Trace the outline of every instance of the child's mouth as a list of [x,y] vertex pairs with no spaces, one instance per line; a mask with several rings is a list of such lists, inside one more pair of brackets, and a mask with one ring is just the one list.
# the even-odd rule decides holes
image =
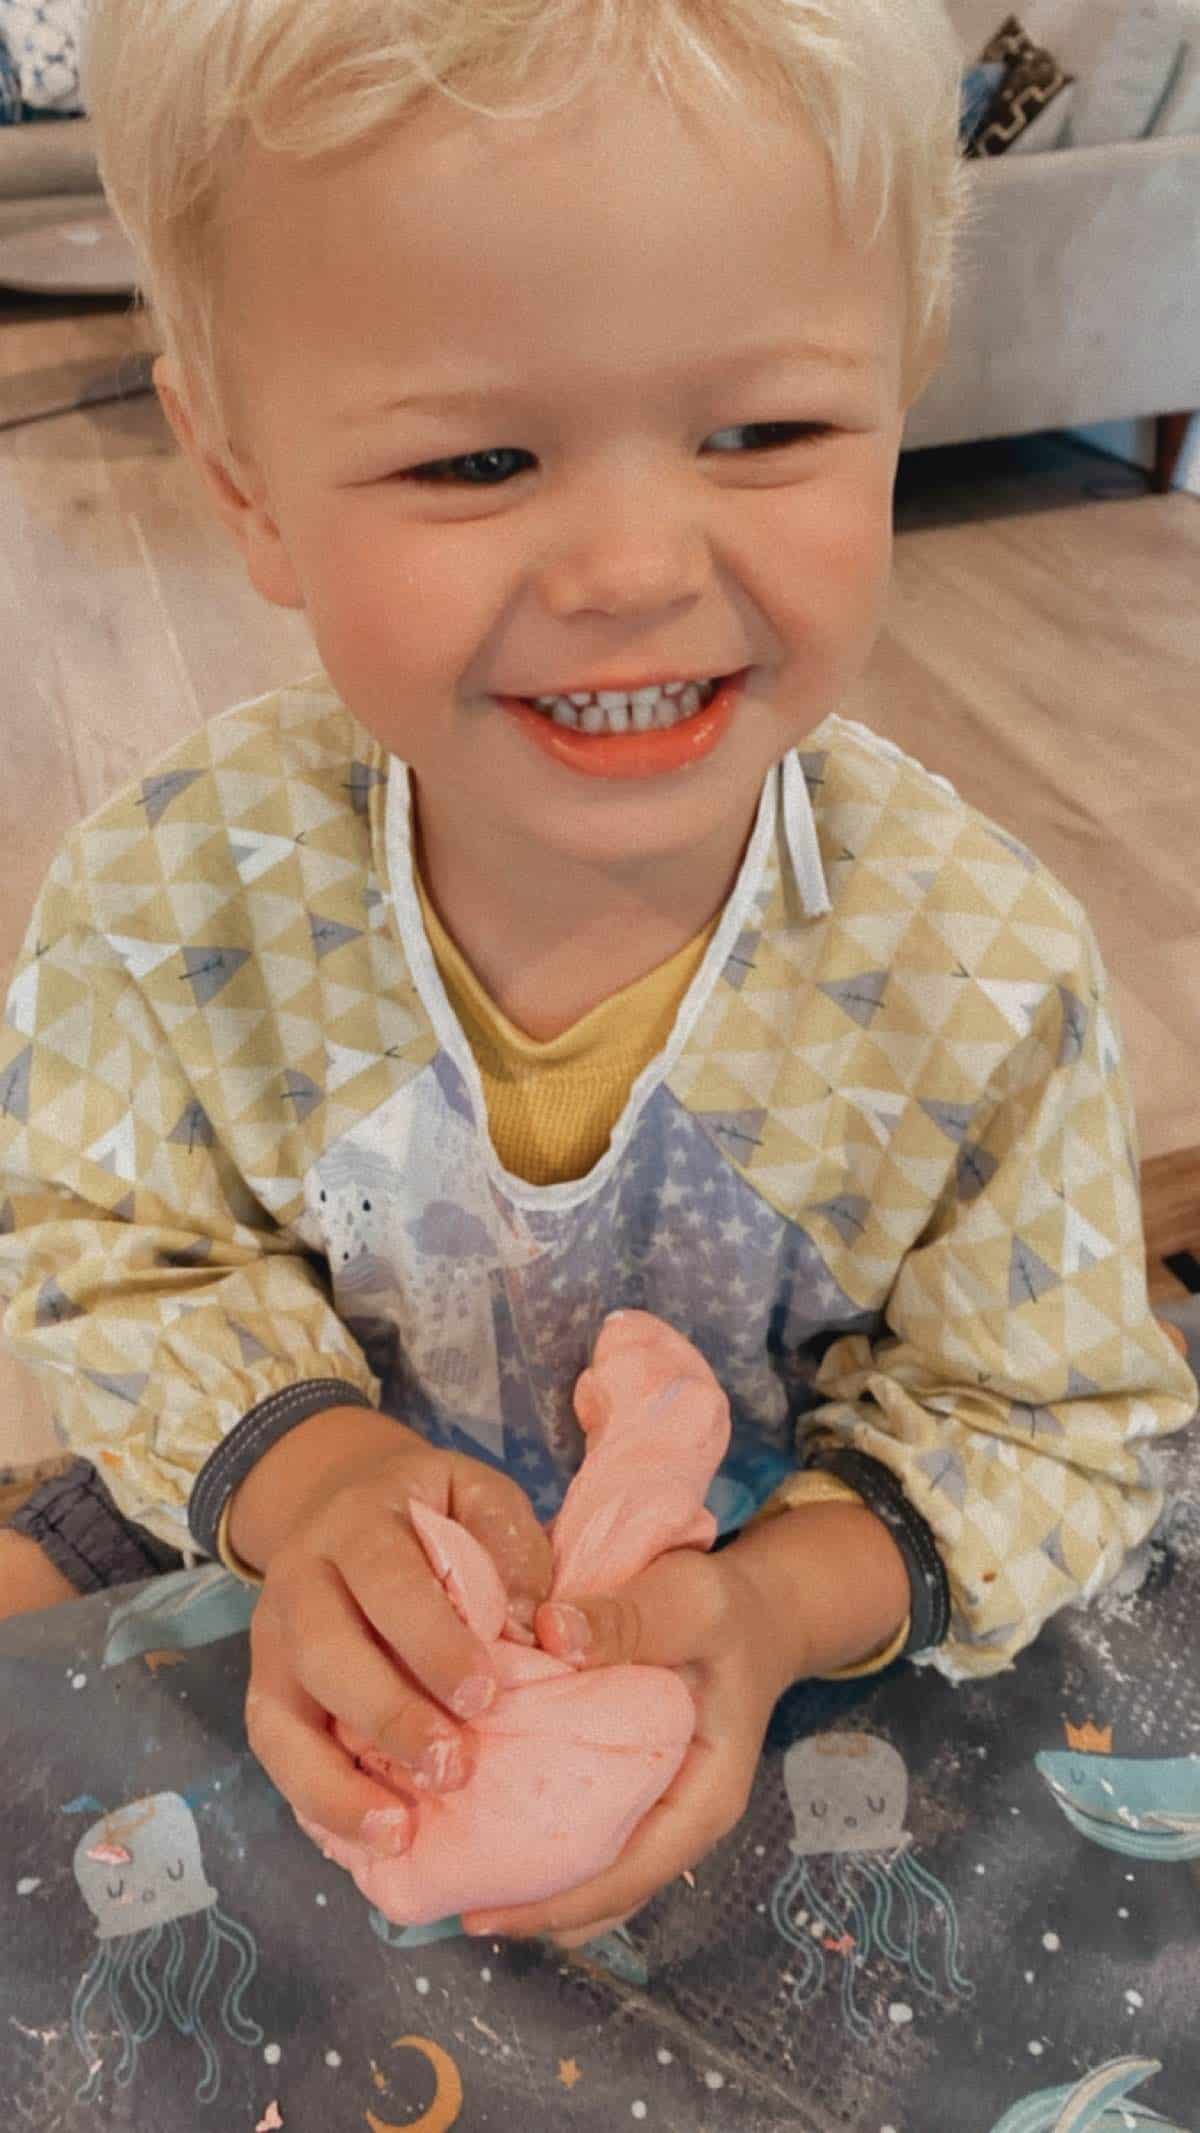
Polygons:
[[700,684],[668,685],[660,691],[598,692],[594,700],[580,704],[561,698],[500,697],[498,701],[515,716],[534,746],[565,768],[592,779],[627,780],[659,776],[691,766],[714,751],[729,727],[749,669]]
[[669,730],[711,703],[723,677],[716,677],[701,683],[676,683],[635,691],[577,692],[568,697],[542,696],[525,700],[561,727],[590,734],[617,734]]

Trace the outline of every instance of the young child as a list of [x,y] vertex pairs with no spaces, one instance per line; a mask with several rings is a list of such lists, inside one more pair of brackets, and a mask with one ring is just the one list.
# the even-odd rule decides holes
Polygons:
[[[457,1517],[493,1552],[519,1620],[554,1651],[680,1667],[695,1692],[697,1740],[676,1782],[608,1873],[551,1903],[466,1921],[472,1929],[585,1939],[697,1861],[742,1815],[773,1701],[797,1677],[871,1673],[904,1654],[955,1682],[1005,1670],[1056,1609],[1098,1593],[1161,1515],[1164,1488],[1148,1444],[1194,1416],[1198,1388],[1147,1304],[1134,1114],[1106,972],[1085,910],[1021,843],[890,743],[837,712],[874,646],[888,593],[893,485],[906,412],[939,362],[966,199],[956,137],[960,54],[937,0],[631,0],[610,8],[396,0],[388,42],[361,0],[97,1],[85,69],[107,191],[138,250],[164,348],[155,381],[173,429],[263,598],[309,616],[320,668],[218,716],[70,834],[45,879],[11,988],[0,1050],[0,1272],[10,1349],[40,1373],[77,1466],[37,1491],[0,1539],[4,1612],[212,1554],[263,1586],[253,1625],[248,1739],[299,1815],[342,1836],[404,1847],[407,1816],[334,1724],[411,1770],[412,1796],[465,1783],[490,1663],[427,1568],[405,1510],[415,1497]],[[582,1453],[570,1395],[609,1311],[650,1310],[697,1344],[730,1396],[734,1438],[711,1501],[729,1545],[675,1551],[619,1594],[563,1620],[546,1611],[549,1523]]]

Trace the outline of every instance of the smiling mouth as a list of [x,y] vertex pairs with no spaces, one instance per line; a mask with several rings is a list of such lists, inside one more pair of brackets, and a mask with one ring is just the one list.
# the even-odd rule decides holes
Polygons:
[[718,676],[701,683],[677,683],[628,691],[573,692],[570,696],[548,695],[518,699],[557,725],[586,734],[617,734],[665,731],[685,722],[709,706],[725,678]]

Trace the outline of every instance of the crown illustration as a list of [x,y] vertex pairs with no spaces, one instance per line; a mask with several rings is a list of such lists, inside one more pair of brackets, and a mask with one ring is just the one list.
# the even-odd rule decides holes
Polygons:
[[1113,1734],[1111,1725],[1101,1730],[1088,1720],[1082,1727],[1076,1727],[1067,1721],[1065,1729],[1069,1747],[1077,1751],[1111,1755]]

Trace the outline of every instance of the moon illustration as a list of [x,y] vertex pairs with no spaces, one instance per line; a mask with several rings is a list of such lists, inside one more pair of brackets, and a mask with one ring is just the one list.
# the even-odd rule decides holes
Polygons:
[[443,2048],[431,2040],[415,2036],[407,2036],[394,2040],[393,2048],[410,2047],[427,2057],[436,2075],[436,2092],[432,2103],[423,2115],[399,2125],[382,2120],[369,2110],[366,2114],[366,2122],[372,2133],[446,2133],[458,2120],[464,2099],[462,2081],[455,2063]]

